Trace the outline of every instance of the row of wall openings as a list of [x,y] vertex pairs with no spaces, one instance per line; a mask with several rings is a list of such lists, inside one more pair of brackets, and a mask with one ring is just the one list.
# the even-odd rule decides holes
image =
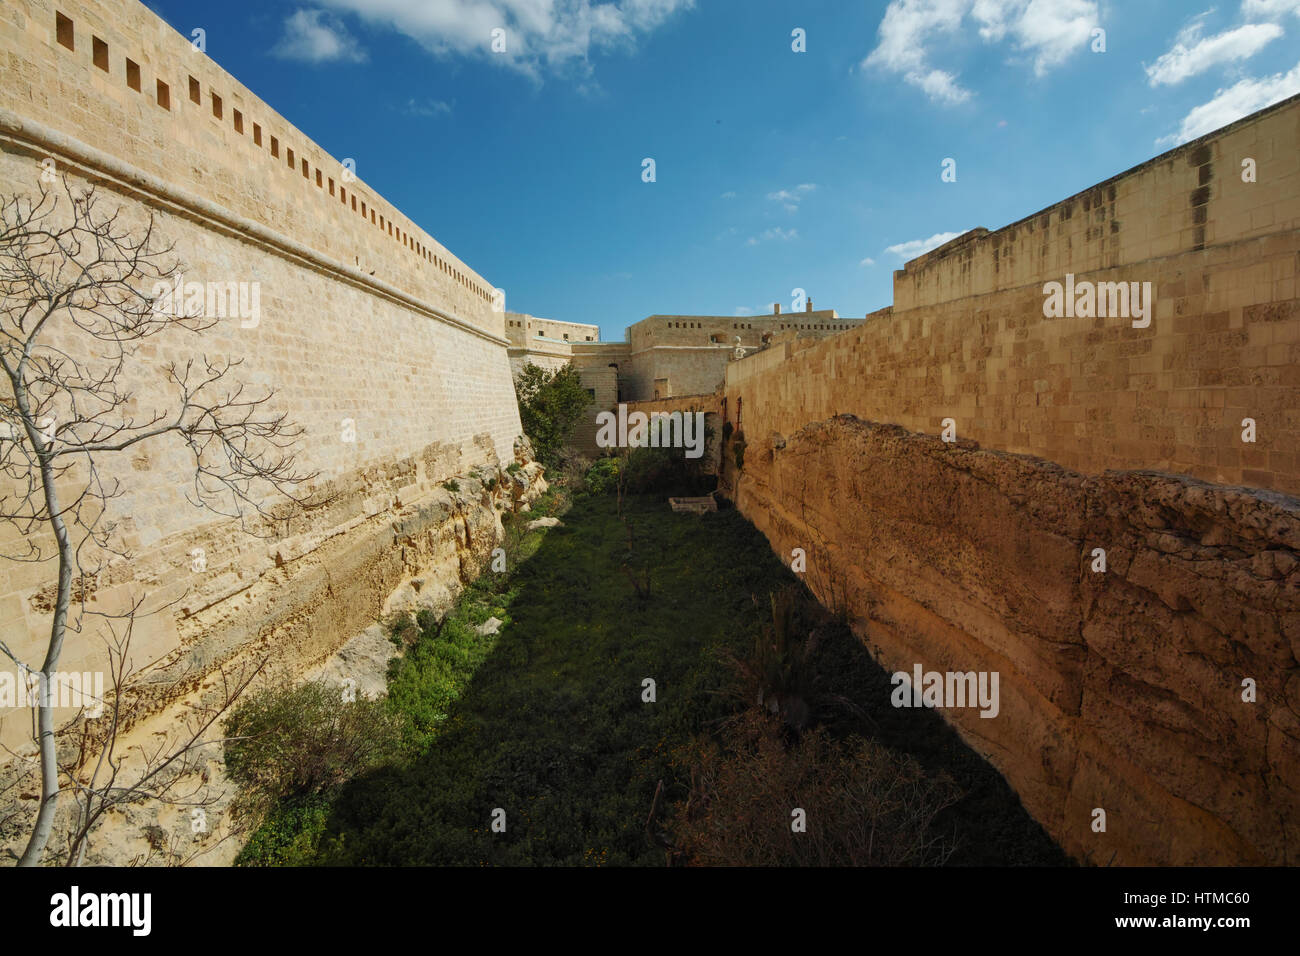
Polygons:
[[[413,252],[440,269],[485,301],[492,299],[489,292],[460,272],[451,268],[407,232],[399,228],[395,230],[392,221],[386,223],[387,232]],[[61,12],[55,10],[56,42],[75,53],[75,26],[73,20]],[[92,64],[106,73],[111,72],[108,43],[92,34]],[[141,66],[129,58],[124,58],[126,83],[135,92],[142,92]],[[156,78],[156,104],[163,109],[171,112],[170,86],[161,79]],[[188,78],[189,99],[196,105],[202,105],[201,82],[191,74]],[[223,120],[224,108],[222,97],[210,91],[212,116],[218,120]],[[244,115],[239,109],[232,109],[232,120],[235,133],[245,135]],[[255,145],[262,146],[262,126],[253,123],[253,140]],[[270,136],[270,151],[273,158],[279,158],[279,142],[276,136]],[[301,170],[304,178],[311,179],[311,167],[307,158],[301,158]],[[315,167],[316,187],[325,189],[325,178],[320,168]],[[286,147],[287,166],[294,168],[294,151]],[[339,187],[340,200],[346,208],[349,200],[345,188]],[[350,205],[354,212],[359,211],[355,190]],[[360,204],[360,214],[364,220],[368,209],[363,200]],[[329,195],[334,196],[334,180],[329,178]],[[384,217],[379,216],[379,227],[385,228]],[[370,220],[375,223],[374,211],[370,210]]]
[[789,329],[794,330],[846,330],[851,327],[846,324],[799,325],[795,324],[789,325],[783,324],[779,327],[783,330]]
[[[92,35],[92,62],[94,66],[106,73],[111,73],[108,44],[102,38]],[[74,29],[71,20],[64,15],[56,13],[56,33],[59,43],[71,50],[75,49]],[[139,64],[129,58],[124,58],[126,82],[129,88],[136,92],[142,92],[141,70]],[[156,88],[156,103],[162,108],[170,111],[170,89],[166,83],[159,79]]]
[[699,323],[687,323],[678,322],[674,323],[671,323],[669,327],[693,329],[700,328],[703,326]]

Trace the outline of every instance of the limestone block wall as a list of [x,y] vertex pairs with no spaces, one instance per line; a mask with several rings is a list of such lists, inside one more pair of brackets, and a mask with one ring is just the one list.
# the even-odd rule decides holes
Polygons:
[[[1300,98],[1293,98],[1163,155],[994,234],[968,235],[911,262],[895,276],[895,304],[868,316],[864,324],[780,361],[763,352],[727,366],[727,393],[732,405],[742,398],[748,422],[761,432],[786,432],[841,412],[935,434],[950,417],[958,435],[1001,450],[1038,455],[1082,472],[1137,468],[1166,470],[1210,481],[1300,493],[1300,292]],[[1148,328],[1134,328],[1126,317],[1045,317],[1043,285],[1071,273],[1078,282],[1150,282],[1155,310]],[[1255,182],[1241,181],[1243,159],[1255,159]],[[1255,422],[1256,442],[1241,440],[1246,418]]]
[[137,0],[12,0],[0,7],[0,49],[6,81],[0,85],[0,111],[40,122],[88,146],[105,151],[141,171],[308,246],[340,266],[393,285],[450,316],[501,337],[504,313],[492,310],[493,286],[364,182],[364,154],[355,170],[345,170],[344,158],[331,156]]
[[[138,235],[152,213],[159,246],[173,244],[187,282],[257,284],[261,315],[224,317],[200,336],[176,331],[147,341],[119,384],[135,393],[139,410],[174,409],[177,396],[162,377],[165,364],[207,358],[241,362],[229,375],[253,396],[276,393],[268,406],[305,430],[295,447],[301,471],[317,474],[306,490],[330,501],[257,539],[185,499],[194,471],[181,444],[160,439],[99,461],[105,481],[121,480],[123,493],[108,506],[118,543],[131,551],[84,585],[89,611],[120,612],[139,596],[147,599],[132,641],[132,664],[159,701],[193,684],[213,667],[253,648],[271,649],[300,664],[316,662],[381,615],[394,587],[427,574],[426,593],[445,592],[447,567],[473,572],[436,548],[455,539],[457,554],[478,555],[500,529],[499,510],[513,507],[537,485],[533,471],[521,490],[500,471],[515,459],[520,427],[501,315],[478,293],[488,285],[364,186],[327,174],[330,160],[139,3],[49,3],[25,0],[0,7],[0,192],[36,194],[48,159],[76,190],[94,184],[106,210],[121,209],[121,223]],[[19,657],[39,664],[49,628],[55,566],[0,560],[0,632]],[[70,639],[60,666],[68,670],[102,670],[105,648],[89,630]],[[0,712],[0,740],[15,745],[27,737],[26,723]],[[461,479],[473,496],[448,503],[442,482],[477,472],[483,480]],[[48,344],[84,356],[87,344],[65,326]],[[309,159],[309,177],[286,165],[289,149]],[[417,526],[435,543],[422,549],[403,544]],[[199,82],[203,109],[187,100],[189,75]],[[168,107],[157,102],[156,79],[168,83]],[[221,96],[221,117],[214,116],[210,92]],[[21,545],[5,527],[0,546]]]
[[712,392],[722,384],[727,365],[732,361],[737,338],[742,348],[752,352],[771,347],[779,338],[792,336],[814,338],[833,336],[861,324],[862,320],[843,319],[833,310],[809,310],[796,313],[738,317],[658,315],[649,317],[627,329],[632,361],[626,375],[629,397],[639,400]]
[[512,375],[517,376],[529,365],[534,365],[549,371],[555,371],[561,369],[571,361],[570,356],[558,352],[544,351],[538,349],[510,348],[509,353],[509,359]]
[[599,342],[599,326],[538,318],[527,314],[508,312],[504,314],[506,336],[510,343],[509,353],[512,370],[517,376],[529,363],[550,371],[558,370],[573,361],[575,347]]
[[658,346],[700,346],[710,344],[734,346],[736,336],[744,347],[753,348],[762,345],[764,336],[790,330],[804,330],[831,333],[845,331],[859,324],[863,320],[842,318],[833,309],[750,316],[653,315],[628,328],[628,340],[635,352]]
[[[894,274],[894,309],[905,310],[1018,287],[1073,273],[1098,272],[1203,249],[1222,243],[1291,232],[1300,227],[1300,99],[1299,95],[1168,152],[994,232],[974,230],[910,262]],[[1256,301],[1295,299],[1294,274],[1261,267],[1249,275],[1250,296]],[[1242,180],[1248,162],[1250,182]]]
[[[1038,455],[1087,473],[1113,468],[1149,468],[1186,474],[1206,480],[1300,493],[1300,298],[1270,299],[1254,278],[1261,273],[1294,276],[1300,256],[1300,232],[1295,230],[1078,277],[1087,280],[1151,280],[1157,304],[1150,328],[1136,329],[1125,319],[1043,318],[1041,286],[1034,285],[937,305],[875,314],[865,326],[804,350],[781,363],[763,353],[727,365],[729,400],[743,399],[747,427],[787,433],[807,422],[846,413],[933,434],[951,417],[958,435],[1001,450]],[[1242,442],[1242,421],[1249,417],[1256,422],[1256,442]]]
[[593,393],[590,403],[583,414],[569,443],[587,457],[596,458],[607,452],[596,443],[597,428],[596,416],[602,411],[616,410],[618,402],[618,370],[610,365],[610,356],[597,350],[589,350],[584,354],[575,354],[574,363],[579,372],[583,387]]
[[[967,235],[896,273],[894,306],[869,315],[863,326],[801,349],[780,345],[727,366],[727,413],[747,438],[743,468],[723,453],[723,485],[785,560],[796,546],[808,551],[807,582],[825,603],[845,609],[862,639],[889,670],[996,671],[1001,675],[1002,710],[994,720],[957,707],[942,713],[1001,770],[1035,816],[1075,857],[1099,864],[1294,863],[1300,819],[1300,380],[1300,303],[1294,282],[1300,261],[1300,99],[1292,99],[1176,150],[998,233]],[[1043,282],[1150,281],[1156,304],[1150,326],[1136,329],[1129,317],[1045,317]],[[1257,183],[1240,181],[1241,158],[1257,159]],[[1105,834],[1090,828],[1095,808],[1108,813]],[[956,442],[939,439],[946,418],[955,426]],[[1243,441],[1245,418],[1253,419],[1257,441]],[[1106,551],[1107,567],[1094,571],[1095,548]]]
[[506,312],[505,317],[506,335],[513,346],[528,346],[535,338],[550,343],[569,343],[573,344],[599,342],[599,326],[542,318],[523,313]]

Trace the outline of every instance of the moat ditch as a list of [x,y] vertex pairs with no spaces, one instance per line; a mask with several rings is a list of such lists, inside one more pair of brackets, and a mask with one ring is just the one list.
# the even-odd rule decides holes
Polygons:
[[[757,531],[735,511],[675,515],[661,494],[623,499],[590,495],[555,490],[510,523],[507,571],[481,575],[444,619],[394,622],[395,658],[383,710],[402,725],[400,744],[342,783],[278,796],[239,857],[245,865],[544,865],[833,864],[1059,865],[1071,862],[1024,809],[1005,781],[932,710],[893,708],[890,679],[846,626],[819,609]],[[526,522],[543,514],[561,517],[562,525],[528,532]]]

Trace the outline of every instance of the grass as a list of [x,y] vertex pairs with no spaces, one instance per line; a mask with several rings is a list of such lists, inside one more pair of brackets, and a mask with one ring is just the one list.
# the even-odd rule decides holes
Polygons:
[[[745,652],[771,611],[765,596],[793,578],[755,529],[734,511],[675,516],[660,496],[626,499],[623,507],[636,526],[639,557],[652,571],[652,598],[640,600],[622,567],[627,537],[613,498],[580,496],[573,508],[557,494],[511,522],[506,574],[484,573],[440,626],[427,620],[417,641],[391,667],[388,704],[409,718],[404,759],[351,780],[325,800],[278,805],[245,847],[239,862],[257,865],[664,865],[665,851],[647,835],[646,820],[661,780],[661,809],[687,795],[689,769],[682,756],[702,734],[713,733],[734,707],[722,690],[731,678],[722,651]],[[939,818],[958,845],[953,863],[1058,863],[1066,861],[993,769],[968,750],[935,713],[890,708],[888,678],[845,628],[824,642],[818,656],[836,691],[862,704],[866,713],[830,723],[831,734],[871,733],[887,747],[908,751],[928,770],[946,769],[968,795]],[[526,533],[526,520],[550,513],[562,514],[563,526]],[[479,635],[474,627],[493,615],[506,623],[497,635]],[[657,702],[642,702],[642,681],[655,679]],[[505,811],[505,832],[492,832],[495,810]]]

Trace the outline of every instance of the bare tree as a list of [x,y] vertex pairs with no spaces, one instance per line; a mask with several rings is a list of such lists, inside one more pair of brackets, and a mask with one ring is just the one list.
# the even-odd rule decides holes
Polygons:
[[[15,561],[58,562],[49,639],[39,669],[24,662],[1,640],[0,651],[40,682],[36,732],[40,759],[41,797],[34,827],[18,865],[38,865],[50,839],[60,787],[51,688],[68,633],[79,633],[90,619],[112,616],[86,609],[86,596],[110,558],[130,556],[116,533],[109,502],[125,492],[119,480],[107,476],[104,460],[146,442],[171,442],[191,465],[186,497],[194,505],[239,520],[245,531],[270,535],[304,503],[297,488],[316,476],[299,472],[292,447],[303,430],[272,409],[273,391],[251,396],[230,374],[241,360],[210,360],[196,348],[190,358],[152,369],[139,353],[143,341],[164,335],[197,337],[217,323],[200,309],[160,308],[161,290],[181,274],[171,246],[160,242],[153,213],[133,231],[119,208],[105,211],[93,188],[73,188],[65,178],[59,190],[41,185],[35,198],[17,194],[0,198],[0,366],[10,394],[0,396],[0,519],[17,527],[19,543],[0,555]],[[160,375],[149,396],[170,392],[169,406],[147,411],[132,388]]]
[[[205,772],[199,780],[192,779],[208,753],[222,747],[229,738],[209,739],[209,732],[265,668],[268,657],[221,667],[213,680],[216,692],[176,722],[164,739],[141,749],[135,765],[128,770],[118,746],[119,731],[143,709],[130,693],[129,647],[140,602],[120,622],[109,622],[104,636],[112,681],[108,700],[94,702],[111,706],[104,719],[92,724],[74,719],[68,726],[81,732],[81,744],[61,769],[77,810],[67,832],[63,863],[67,866],[81,865],[88,850],[92,831],[104,815],[133,802],[145,800],[202,811],[216,803],[222,795],[209,791]],[[171,864],[183,865],[198,856],[170,839],[152,840],[152,853]],[[232,829],[219,843],[238,832]]]

